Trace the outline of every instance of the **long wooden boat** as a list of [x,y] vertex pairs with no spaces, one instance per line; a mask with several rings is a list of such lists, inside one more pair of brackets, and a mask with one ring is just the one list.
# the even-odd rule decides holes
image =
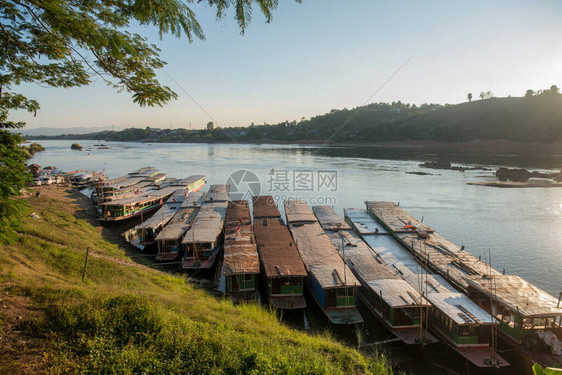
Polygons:
[[158,246],[156,261],[174,261],[182,258],[181,249],[181,242],[186,232],[191,225],[199,209],[203,203],[204,195],[202,191],[192,192],[187,198],[185,198],[180,207],[174,215],[157,236],[156,239]]
[[373,219],[366,211],[358,209],[344,209],[346,220],[382,260],[415,289],[420,291],[432,305],[429,315],[429,327],[439,338],[472,363],[479,367],[489,367],[506,366],[510,364],[495,352],[494,347],[490,346],[490,340],[494,329],[498,323],[491,315],[477,305],[465,295],[459,292],[441,276],[436,274],[428,274],[424,267],[425,265],[418,262],[413,254],[391,236],[388,231]]
[[201,189],[206,184],[205,176],[199,175],[195,175],[184,179],[176,181],[175,185],[181,186],[181,188],[174,191],[171,195],[156,213],[147,220],[138,225],[135,229],[139,244],[143,247],[153,244],[156,239],[156,237],[163,228],[172,218],[177,211],[182,205],[187,196]]
[[172,218],[181,206],[188,192],[186,189],[179,189],[174,191],[167,201],[165,202],[155,214],[134,228],[136,236],[135,242],[138,242],[140,248],[148,246],[154,243],[158,234],[160,233],[163,228]]
[[[494,316],[500,321],[498,332],[509,343],[531,359],[547,366],[557,363],[562,363],[561,345],[562,335],[562,310],[557,299],[539,288],[517,276],[503,274],[466,251],[464,247],[456,245],[439,235],[431,228],[424,224],[392,202],[367,202],[367,211],[413,254],[420,259],[425,259],[429,268],[435,271],[489,312],[493,312]],[[412,223],[408,229],[404,223]],[[545,329],[547,321],[550,327]]]
[[225,239],[224,244],[223,271],[226,283],[226,292],[236,304],[241,301],[252,301],[257,299],[258,281],[260,271],[259,260],[248,201],[242,200],[229,201],[225,219]]
[[363,323],[363,319],[357,309],[357,290],[361,284],[343,261],[335,247],[318,222],[315,216],[305,203],[301,201],[285,201],[285,212],[290,232],[308,273],[307,284],[311,294],[331,323],[336,324],[354,324]]
[[230,189],[230,185],[211,185],[205,197],[205,201],[197,214],[193,223],[184,236],[182,242],[182,247],[184,250],[184,255],[182,261],[182,268],[187,269],[206,269],[212,267],[219,252],[222,248],[224,237],[224,221],[228,204],[228,196]]
[[363,286],[359,289],[359,297],[374,315],[398,338],[406,344],[426,344],[438,341],[423,328],[424,317],[429,313],[430,303],[421,294],[404,280],[369,247],[330,206],[314,206],[313,211],[321,225],[339,251],[343,259]]
[[253,198],[253,208],[254,228],[260,259],[262,277],[266,284],[265,291],[270,305],[278,309],[302,309],[307,308],[303,292],[304,283],[307,273],[304,265],[287,227],[282,220],[280,212],[271,196],[258,196]]
[[111,179],[106,179],[95,184],[94,186],[95,190],[93,196],[96,204],[101,204],[115,200],[129,197],[135,195],[137,191],[150,185],[165,179],[165,174],[160,174],[158,170],[152,167],[145,167],[129,173],[127,175]]
[[142,221],[143,215],[159,208],[164,205],[164,203],[177,189],[184,189],[189,192],[188,186],[192,186],[196,190],[201,188],[205,183],[205,176],[191,176],[196,180],[194,181],[190,178],[181,180],[177,179],[170,179],[153,184],[141,190],[133,196],[100,204],[101,212],[101,216],[100,220],[106,222],[119,221],[140,216]]

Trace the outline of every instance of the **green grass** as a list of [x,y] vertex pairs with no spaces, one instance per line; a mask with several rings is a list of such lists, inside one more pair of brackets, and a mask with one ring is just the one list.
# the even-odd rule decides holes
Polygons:
[[[123,249],[102,239],[100,230],[73,216],[63,202],[41,197],[29,200],[32,206],[29,210],[38,214],[40,219],[25,218],[19,238],[15,243],[0,248],[0,280],[8,292],[29,297],[33,309],[40,312],[24,318],[18,327],[30,338],[39,339],[44,347],[37,354],[48,372],[56,374],[69,372],[90,374],[262,374],[266,373],[305,374],[385,374],[391,372],[384,357],[377,355],[367,357],[325,335],[309,335],[289,328],[278,321],[275,314],[254,304],[233,306],[230,301],[212,297],[186,283],[185,279],[140,266],[128,260]],[[91,253],[85,283],[81,282],[85,253],[89,246]]]

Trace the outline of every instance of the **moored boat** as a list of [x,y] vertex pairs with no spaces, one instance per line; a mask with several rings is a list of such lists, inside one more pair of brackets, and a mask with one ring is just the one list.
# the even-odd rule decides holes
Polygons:
[[230,189],[230,185],[211,185],[203,203],[196,216],[193,223],[184,236],[182,242],[182,247],[184,250],[184,255],[182,261],[182,268],[187,269],[206,269],[212,267],[217,255],[222,248],[224,237],[224,221],[228,204],[228,194]]
[[280,309],[304,309],[306,304],[303,292],[304,283],[307,273],[304,265],[287,227],[284,223],[272,196],[258,196],[253,199],[253,207],[254,229],[260,260],[262,277],[265,283],[264,289],[271,306]]
[[259,264],[259,259],[253,231],[252,223],[248,201],[242,200],[229,201],[225,219],[225,232],[223,266],[222,270],[226,283],[226,292],[235,303],[243,301],[251,301],[257,299],[258,291],[258,281],[260,269]]
[[202,204],[204,199],[204,193],[200,191],[191,193],[182,203],[181,206],[167,224],[163,228],[161,232],[157,235],[156,239],[158,246],[157,253],[155,261],[174,261],[180,259],[183,254],[181,252],[181,242],[186,232],[192,224],[193,220]]
[[343,261],[333,244],[320,225],[312,212],[303,201],[285,201],[285,210],[287,223],[295,244],[308,273],[307,284],[312,296],[331,323],[336,324],[356,324],[363,323],[363,319],[357,309],[357,290],[361,284]]
[[406,344],[425,344],[438,341],[423,327],[424,318],[429,312],[430,304],[421,294],[404,280],[373,251],[358,235],[353,232],[348,224],[329,206],[314,206],[313,211],[321,225],[339,251],[343,259],[363,286],[359,290],[359,297],[372,313],[398,338]]
[[498,323],[493,317],[463,294],[459,292],[440,275],[427,273],[423,263],[419,263],[415,256],[394,238],[364,210],[347,208],[344,212],[346,220],[385,264],[389,266],[404,280],[423,295],[431,304],[428,319],[428,326],[439,338],[472,363],[479,367],[486,367],[509,366],[508,362],[495,352],[495,346],[490,343],[494,330]]

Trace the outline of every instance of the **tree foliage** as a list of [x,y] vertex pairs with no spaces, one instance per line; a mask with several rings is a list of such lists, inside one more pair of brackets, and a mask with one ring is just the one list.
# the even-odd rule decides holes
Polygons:
[[4,231],[13,223],[17,206],[10,197],[18,192],[26,180],[22,154],[17,144],[22,140],[18,136],[5,130],[21,128],[25,124],[8,120],[8,113],[14,110],[25,110],[36,114],[40,107],[38,102],[14,90],[22,83],[34,83],[44,87],[59,87],[68,88],[88,85],[95,79],[101,78],[113,88],[130,93],[134,102],[142,106],[161,106],[178,96],[170,88],[159,84],[155,72],[166,63],[160,59],[158,46],[148,43],[146,38],[130,31],[132,25],[151,26],[157,28],[161,38],[166,34],[187,38],[190,42],[195,38],[204,39],[204,34],[192,8],[194,3],[201,3],[214,9],[218,18],[223,18],[232,7],[234,16],[243,34],[251,19],[253,6],[257,6],[269,22],[279,0],[47,0],[0,0],[0,137],[2,141],[0,152],[0,218]]

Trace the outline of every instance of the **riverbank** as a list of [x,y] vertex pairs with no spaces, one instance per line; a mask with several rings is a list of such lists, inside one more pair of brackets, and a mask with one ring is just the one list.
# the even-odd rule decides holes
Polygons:
[[[391,372],[384,360],[376,355],[366,357],[326,336],[312,336],[289,328],[279,323],[275,315],[253,304],[233,306],[229,300],[215,298],[187,282],[185,277],[172,276],[133,262],[127,255],[129,250],[108,229],[96,224],[92,204],[76,190],[68,187],[44,186],[33,189],[41,195],[30,194],[23,198],[29,205],[16,241],[0,248],[0,357],[0,372],[17,374],[50,372],[113,373],[143,372],[150,373],[338,373],[383,374]],[[83,272],[87,251],[89,255],[85,274]]]

